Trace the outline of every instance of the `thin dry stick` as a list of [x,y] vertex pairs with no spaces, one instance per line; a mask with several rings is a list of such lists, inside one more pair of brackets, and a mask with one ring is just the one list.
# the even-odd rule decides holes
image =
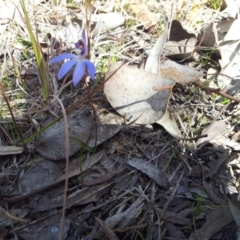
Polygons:
[[64,125],[65,143],[65,153],[66,163],[66,167],[65,176],[66,174],[65,182],[64,195],[62,213],[62,217],[60,229],[59,240],[63,240],[63,236],[65,219],[65,214],[67,199],[68,184],[69,166],[69,137],[68,124],[67,115],[64,107],[61,101],[58,97],[54,96],[51,97],[53,97],[58,101],[61,107],[64,121]]
[[153,87],[153,90],[156,91],[161,91],[167,89],[171,89],[172,91],[173,86],[160,86],[158,87]]
[[11,214],[4,209],[0,206],[0,211],[4,214],[10,219],[15,220],[13,221],[23,222],[27,223],[28,221],[24,219],[17,217]]
[[193,84],[200,87],[207,92],[215,93],[229,99],[234,101],[240,103],[240,99],[232,96],[228,94],[227,94],[219,89],[212,88],[205,86],[198,82],[194,82]]

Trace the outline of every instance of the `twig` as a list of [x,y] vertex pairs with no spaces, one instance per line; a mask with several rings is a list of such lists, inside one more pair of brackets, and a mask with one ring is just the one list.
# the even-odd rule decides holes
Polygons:
[[0,211],[4,214],[10,219],[15,221],[27,223],[29,221],[26,220],[13,215],[5,210],[5,209],[0,206]]
[[64,194],[62,212],[62,217],[60,229],[59,240],[62,240],[63,238],[64,229],[65,217],[65,213],[67,202],[68,181],[69,169],[69,151],[70,147],[69,140],[69,135],[68,124],[67,115],[64,107],[61,101],[58,97],[54,96],[53,96],[59,103],[61,107],[63,116],[64,123],[65,147],[66,168],[65,175],[66,175],[65,182]]
[[202,84],[198,82],[194,82],[193,84],[200,87],[205,91],[208,92],[215,93],[222,96],[222,97],[227,98],[236,102],[240,103],[240,99],[232,96],[228,94],[227,94],[219,89],[212,88],[205,86]]

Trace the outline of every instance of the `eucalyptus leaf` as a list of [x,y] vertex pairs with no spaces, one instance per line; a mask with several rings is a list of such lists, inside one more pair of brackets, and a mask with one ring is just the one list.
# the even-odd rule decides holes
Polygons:
[[[155,74],[142,70],[130,66],[124,65],[120,69],[121,63],[117,63],[110,65],[109,70],[106,76],[107,81],[104,86],[104,92],[107,98],[110,103],[115,109],[118,112],[123,116],[129,121],[133,121],[139,124],[151,124],[155,122],[161,118],[165,112],[167,107],[170,94],[171,90],[169,89],[176,83],[171,79],[167,78],[163,78],[159,75]],[[153,89],[157,87],[170,87],[163,90],[159,91]]]

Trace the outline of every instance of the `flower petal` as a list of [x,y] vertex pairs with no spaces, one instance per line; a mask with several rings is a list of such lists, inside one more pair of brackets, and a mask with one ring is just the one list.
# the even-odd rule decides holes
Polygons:
[[84,47],[81,52],[80,54],[83,58],[84,57],[88,54],[88,41],[87,32],[85,28],[82,30],[82,39],[84,46]]
[[88,71],[89,74],[91,79],[94,80],[96,71],[95,65],[90,61],[86,60],[84,60],[85,63],[87,67]]
[[58,79],[62,79],[72,68],[78,61],[77,59],[74,59],[70,60],[64,63],[61,67],[58,73]]
[[85,28],[82,30],[82,40],[85,46],[87,46],[88,42],[87,41],[87,32]]
[[77,62],[73,75],[73,84],[75,87],[78,83],[83,77],[85,73],[85,62],[81,60],[78,60],[78,64]]
[[51,60],[49,64],[53,64],[64,60],[67,59],[77,58],[77,56],[73,54],[69,53],[64,53],[62,54],[61,54]]

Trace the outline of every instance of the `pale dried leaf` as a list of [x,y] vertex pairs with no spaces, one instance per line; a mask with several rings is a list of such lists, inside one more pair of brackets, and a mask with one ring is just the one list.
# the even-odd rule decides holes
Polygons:
[[135,217],[136,218],[143,208],[144,207],[143,198],[139,198],[132,203],[130,207],[126,210],[124,215],[123,217],[118,224],[118,227],[122,228],[128,225],[130,221],[133,221]]
[[199,146],[207,143],[211,140],[212,140],[221,134],[226,129],[226,125],[224,121],[220,120],[219,121],[215,121],[206,128],[202,133],[202,135],[207,135],[207,137],[200,138],[196,143],[195,146],[197,147]]
[[218,32],[219,33],[224,34],[224,35],[228,32],[231,27],[231,26],[235,20],[236,19],[228,19],[226,20],[222,20],[221,22],[217,23],[216,28],[217,26]]
[[99,16],[99,20],[98,20],[96,25],[92,32],[92,36],[95,37],[97,34],[112,30],[124,24],[125,20],[122,14],[113,12],[112,13],[102,14]]
[[240,70],[238,66],[239,66],[240,62],[240,40],[232,42],[228,42],[220,47],[219,48],[221,55],[221,59],[219,60],[220,66],[221,64],[222,69],[220,73],[229,76],[227,77],[219,75],[217,78],[219,87],[223,88],[231,82],[231,79],[228,78],[235,78],[235,77],[240,75]]
[[187,66],[181,65],[173,61],[169,60],[164,60],[166,61],[161,62],[160,67],[160,75],[164,78],[170,78],[177,82],[182,84],[186,84],[197,81],[198,80],[203,76],[203,73],[193,68]]
[[229,139],[225,139],[227,140],[224,142],[225,145],[231,148],[236,151],[240,151],[240,144],[237,142],[233,141]]
[[239,54],[239,44],[240,40],[236,40],[238,41],[230,42],[226,42],[222,44],[219,48],[221,56],[221,60],[219,60],[219,62],[221,66],[222,69],[226,68],[228,64],[232,61],[233,61],[237,54],[238,56]]
[[145,66],[145,70],[152,73],[157,74],[159,74],[159,67],[161,55],[164,47],[165,42],[166,43],[168,35],[168,30],[169,29],[165,28],[161,35],[156,42],[151,50],[151,51],[146,62]]
[[0,146],[0,156],[7,155],[19,154],[23,152],[23,147],[11,146]]
[[226,36],[224,37],[224,41],[235,41],[240,40],[240,35],[239,31],[240,19],[236,19],[235,22],[234,20],[230,28],[227,32]]
[[197,41],[198,40],[194,37],[191,38],[182,40],[178,42],[169,41],[165,44],[164,49],[164,55],[172,59],[185,59],[190,57],[195,49],[195,46]]
[[169,109],[167,107],[166,111],[162,117],[158,120],[155,122],[157,123],[164,127],[167,132],[172,136],[176,138],[183,138],[183,136],[180,131],[175,120],[172,116]]
[[173,20],[171,24],[171,27],[169,37],[169,41],[165,43],[164,50],[164,54],[162,55],[170,57],[172,59],[185,59],[190,57],[195,48],[195,47],[197,40],[195,34],[187,32],[182,26],[181,22],[177,20]]
[[169,86],[171,87],[174,83],[173,79],[163,78],[155,74],[129,66],[123,66],[119,69],[122,63],[118,63],[110,65],[109,70],[106,76],[107,81],[104,86],[104,92],[109,102],[115,109],[117,111],[129,121],[134,121],[139,124],[151,124],[155,122],[161,118],[165,112],[167,106],[170,93],[169,89],[158,91],[152,90],[156,87]]
[[228,16],[228,18],[232,18],[235,19],[238,14],[238,7],[237,3],[238,1],[235,2],[231,0],[226,0],[222,1],[226,4],[226,8],[222,11],[222,15],[223,14]]
[[138,158],[134,158],[132,159],[127,161],[126,163],[135,168],[139,170],[147,175],[153,180],[160,186],[166,188],[168,185],[168,174],[163,171],[152,164],[142,159]]
[[105,221],[108,226],[112,228],[114,228],[122,219],[125,215],[125,212],[119,212],[115,214],[108,217]]

